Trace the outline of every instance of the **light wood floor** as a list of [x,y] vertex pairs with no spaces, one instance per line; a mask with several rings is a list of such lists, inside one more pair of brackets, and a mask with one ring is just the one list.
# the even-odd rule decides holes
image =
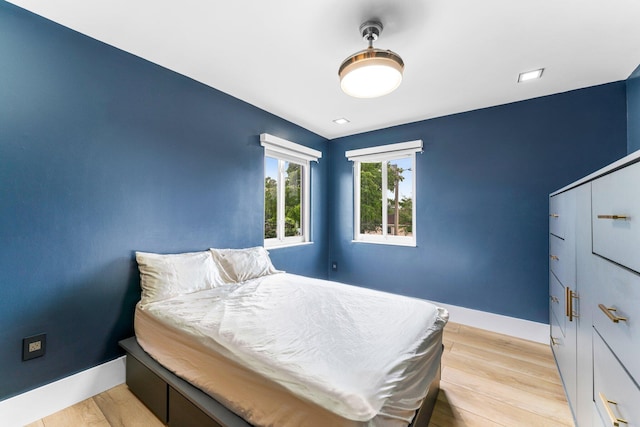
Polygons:
[[[430,427],[543,426],[573,426],[573,422],[551,351],[548,346],[449,322],[445,330],[441,389],[431,422]],[[164,426],[129,391],[125,385],[121,385],[29,425],[28,427],[108,426],[147,427]]]
[[573,421],[551,350],[548,346],[450,322],[445,329],[441,390],[429,427],[536,426],[574,426]]

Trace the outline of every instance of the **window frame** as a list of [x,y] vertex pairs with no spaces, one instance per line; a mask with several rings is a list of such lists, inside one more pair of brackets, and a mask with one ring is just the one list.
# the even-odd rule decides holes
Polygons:
[[[310,201],[311,197],[311,161],[316,161],[323,156],[321,152],[263,132],[260,136],[260,142],[264,149],[264,160],[268,157],[278,160],[277,177],[277,201],[276,238],[264,238],[265,208],[263,203],[263,239],[265,248],[272,248],[311,243],[311,229],[310,225],[311,217]],[[301,236],[285,236],[285,188],[284,184],[286,171],[284,169],[284,162],[294,163],[301,166],[301,195],[300,199],[301,205]],[[266,175],[266,169],[263,174],[263,192]]]
[[[353,185],[354,235],[352,241],[356,242],[417,247],[417,220],[416,216],[417,196],[417,186],[416,153],[422,152],[423,140],[416,140],[407,142],[346,151],[345,155],[349,161],[353,161]],[[387,167],[386,162],[406,158],[411,158],[412,185],[412,236],[398,236],[388,234],[388,206]],[[360,233],[361,193],[361,163],[382,163],[382,195],[384,199],[382,205],[382,235],[366,234]]]

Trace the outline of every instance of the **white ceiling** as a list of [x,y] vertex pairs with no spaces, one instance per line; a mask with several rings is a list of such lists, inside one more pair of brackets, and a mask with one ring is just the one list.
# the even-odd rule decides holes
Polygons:
[[[75,30],[175,71],[250,103],[330,139],[385,127],[626,79],[640,63],[640,0],[351,0],[180,0],[117,0],[105,1],[49,0],[9,0],[15,4]],[[385,28],[374,47],[394,50],[405,62],[404,82],[394,93],[377,99],[353,99],[341,92],[337,72],[340,63],[349,55],[366,47],[358,31],[359,24],[372,18],[381,20]],[[543,79],[517,84],[518,72],[545,67]],[[342,116],[351,121],[345,125],[336,125],[333,120]]]

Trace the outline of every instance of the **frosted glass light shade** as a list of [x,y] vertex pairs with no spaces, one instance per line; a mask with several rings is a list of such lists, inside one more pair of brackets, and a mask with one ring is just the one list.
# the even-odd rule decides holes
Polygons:
[[400,85],[404,68],[404,64],[401,58],[392,51],[369,48],[356,53],[345,60],[340,67],[339,74],[341,85],[341,89],[348,95],[359,98],[373,98],[385,95],[392,92]]

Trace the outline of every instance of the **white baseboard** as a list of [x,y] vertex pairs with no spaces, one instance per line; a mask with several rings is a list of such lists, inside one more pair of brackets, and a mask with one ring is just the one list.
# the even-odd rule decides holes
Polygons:
[[433,302],[435,304],[447,309],[450,314],[450,321],[495,332],[549,345],[549,324],[540,323],[487,312],[475,310],[457,306]]
[[0,401],[0,418],[2,426],[13,427],[20,427],[38,420],[75,404],[125,382],[125,355],[114,360],[86,370],[46,385],[5,400]]

